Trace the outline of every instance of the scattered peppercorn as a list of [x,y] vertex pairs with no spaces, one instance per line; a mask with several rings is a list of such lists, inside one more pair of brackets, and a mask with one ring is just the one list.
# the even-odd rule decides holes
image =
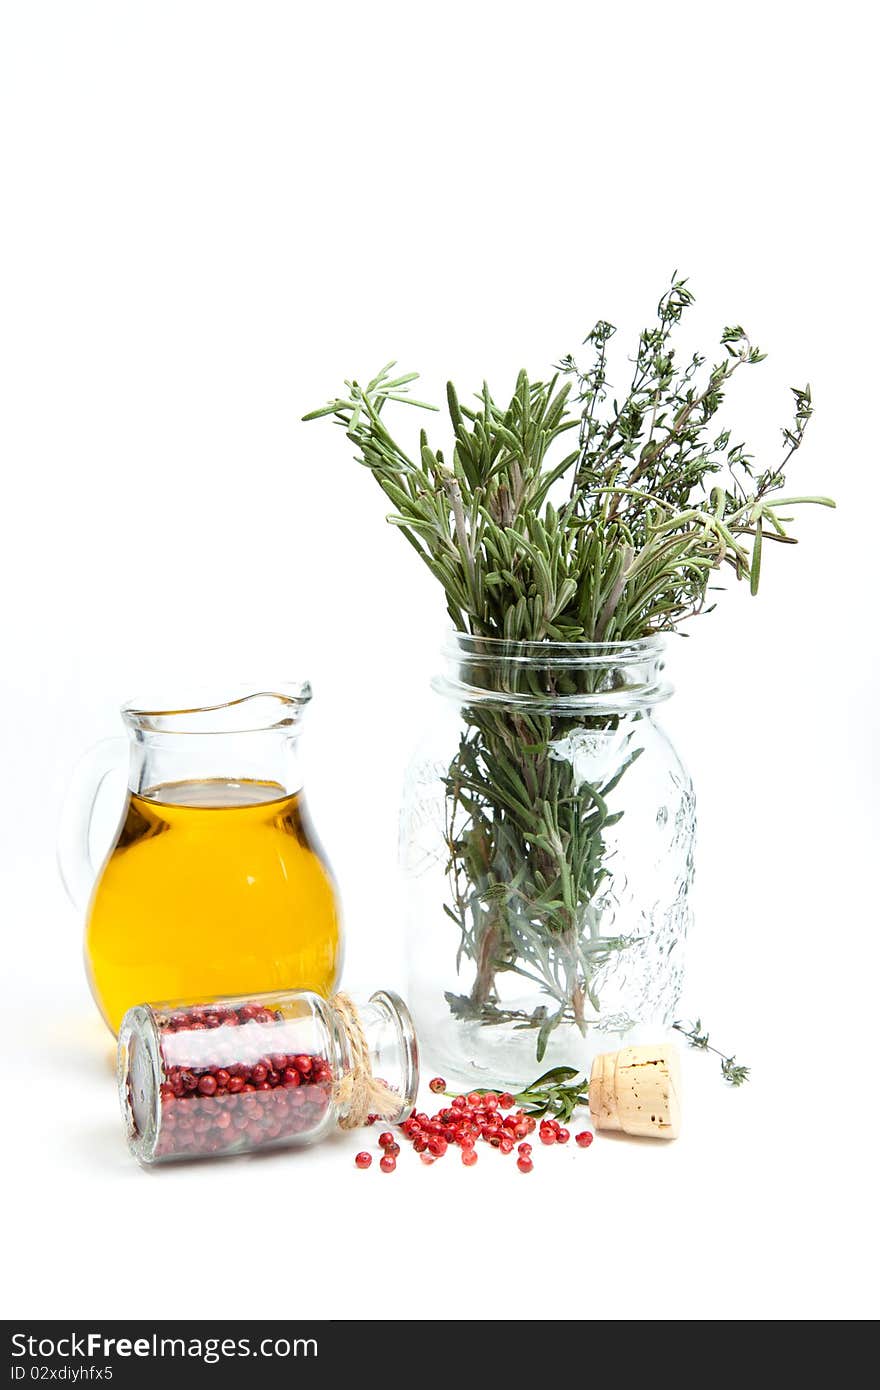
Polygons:
[[[477,1143],[482,1141],[506,1155],[516,1150],[516,1162],[519,1172],[533,1172],[532,1144],[525,1138],[537,1132],[544,1145],[565,1144],[573,1136],[556,1118],[544,1115],[539,1121],[516,1106],[516,1097],[508,1092],[474,1091],[464,1095],[455,1096],[433,1116],[415,1109],[399,1127],[399,1133],[411,1143],[413,1150],[428,1167],[445,1156],[451,1145],[458,1148],[463,1166],[472,1168],[478,1160]],[[378,1141],[382,1154],[380,1169],[390,1172],[401,1150],[390,1130],[381,1134]],[[574,1136],[579,1147],[587,1147],[594,1136],[587,1131]],[[428,1085],[436,1093],[445,1092],[446,1082],[437,1076]]]
[[429,1088],[433,1093],[438,1094],[444,1093],[446,1089],[446,1082],[443,1078],[435,1077],[429,1081]]

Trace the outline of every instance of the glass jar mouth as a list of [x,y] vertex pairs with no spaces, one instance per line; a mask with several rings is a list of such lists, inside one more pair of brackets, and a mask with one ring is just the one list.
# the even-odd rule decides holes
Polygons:
[[369,1002],[385,1012],[397,1031],[399,1050],[402,1062],[400,1091],[401,1105],[398,1115],[389,1117],[389,1123],[400,1123],[409,1116],[416,1102],[419,1087],[420,1067],[418,1040],[413,1020],[408,1006],[396,992],[389,990],[380,990],[371,994]]
[[535,712],[621,712],[649,708],[671,696],[672,686],[661,678],[664,667],[665,638],[659,633],[631,641],[594,642],[520,641],[454,632],[449,634],[443,649],[447,670],[431,682],[435,692],[466,705],[494,704],[509,707],[526,707]]
[[662,634],[651,634],[645,637],[626,641],[593,642],[585,641],[564,642],[555,640],[523,641],[477,635],[455,631],[448,631],[442,654],[453,659],[468,657],[494,662],[514,661],[520,664],[536,663],[540,667],[563,665],[609,664],[622,665],[645,661],[653,655],[659,657],[666,649],[666,637]]
[[222,692],[215,689],[189,690],[185,700],[170,700],[160,692],[150,692],[145,696],[128,700],[121,707],[121,715],[128,728],[165,734],[216,734],[253,733],[290,727],[298,722],[305,707],[313,695],[308,680],[268,686],[254,684],[237,686]]

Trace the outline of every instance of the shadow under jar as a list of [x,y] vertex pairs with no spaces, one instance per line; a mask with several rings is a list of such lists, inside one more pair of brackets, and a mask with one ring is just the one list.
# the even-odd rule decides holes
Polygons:
[[664,640],[655,636],[628,643],[521,643],[454,633],[446,644],[446,672],[434,680],[435,718],[407,774],[401,822],[401,860],[408,887],[409,996],[423,1048],[437,1068],[468,1078],[520,1086],[551,1065],[588,1066],[595,1053],[651,1035],[673,1021],[681,987],[693,865],[695,813],[691,781],[656,717],[656,707],[673,693],[662,677]]
[[119,1033],[117,1071],[120,1104],[130,1150],[145,1167],[164,1161],[230,1155],[259,1149],[312,1144],[340,1126],[363,1121],[351,1113],[352,1089],[346,1085],[368,1056],[371,1075],[391,1091],[387,1123],[398,1123],[410,1114],[417,1094],[419,1074],[417,1042],[408,1009],[398,995],[380,990],[356,1007],[358,1045],[352,1035],[351,1000],[344,1012],[335,1003],[303,989],[189,1005],[144,1004],[127,1011]]

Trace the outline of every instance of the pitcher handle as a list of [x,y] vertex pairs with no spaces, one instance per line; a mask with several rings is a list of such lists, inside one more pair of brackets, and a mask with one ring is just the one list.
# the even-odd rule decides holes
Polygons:
[[85,909],[100,867],[94,863],[90,849],[90,830],[99,793],[107,776],[127,764],[129,743],[127,737],[119,736],[100,740],[86,752],[74,768],[62,805],[58,831],[57,862],[64,886],[74,906],[81,911]]

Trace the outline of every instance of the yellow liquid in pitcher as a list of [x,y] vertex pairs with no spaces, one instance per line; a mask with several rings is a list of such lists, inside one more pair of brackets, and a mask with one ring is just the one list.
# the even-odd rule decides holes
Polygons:
[[86,963],[93,995],[114,1034],[127,1008],[144,1001],[198,1000],[214,995],[247,994],[300,986],[326,995],[334,987],[341,964],[341,930],[334,885],[304,810],[301,794],[285,795],[278,784],[249,781],[205,780],[159,785],[143,796],[132,793],[115,845],[93,891],[86,929]]

